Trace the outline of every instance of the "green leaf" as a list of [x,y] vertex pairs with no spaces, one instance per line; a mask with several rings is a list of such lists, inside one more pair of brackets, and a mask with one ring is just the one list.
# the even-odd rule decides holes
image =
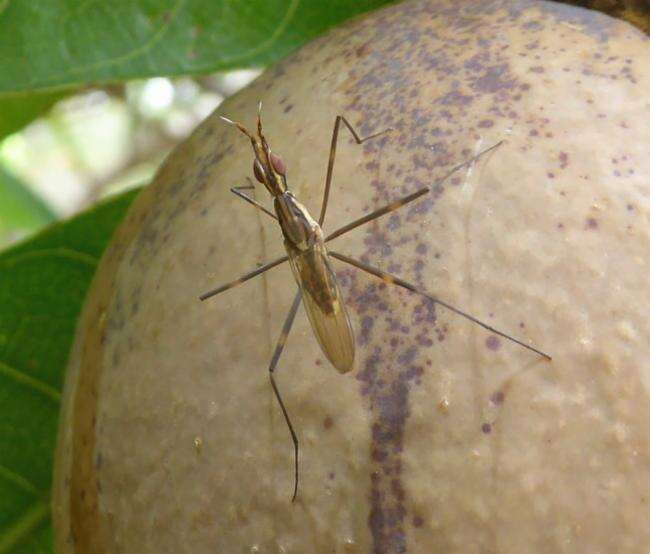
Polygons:
[[0,97],[0,140],[6,136],[19,130],[38,117],[45,114],[56,102],[65,96],[65,92],[61,91],[1,96]]
[[331,0],[324,2],[309,0],[114,0],[110,2],[84,2],[80,0],[60,0],[56,2],[0,0],[0,29],[11,30],[0,34],[0,94],[5,93],[76,87],[94,82],[109,82],[150,76],[204,73],[231,68],[266,64],[279,59],[298,46],[332,26],[352,16],[387,3],[387,0]]
[[132,191],[108,201],[70,220],[54,225],[35,237],[0,254],[0,405],[3,411],[0,420],[0,553],[51,552],[51,527],[49,521],[50,487],[60,399],[65,367],[82,303],[98,262],[116,226],[120,222],[137,191]]
[[45,225],[54,221],[55,217],[54,213],[16,177],[0,165],[0,244],[9,239],[11,234],[25,234],[36,230]]

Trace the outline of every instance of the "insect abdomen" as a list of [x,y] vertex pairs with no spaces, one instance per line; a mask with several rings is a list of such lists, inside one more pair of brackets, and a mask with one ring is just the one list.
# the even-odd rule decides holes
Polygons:
[[320,242],[307,251],[298,251],[289,244],[286,245],[294,276],[302,292],[302,299],[314,332],[325,355],[338,371],[343,373],[352,369],[354,361],[354,337],[352,329],[335,274],[330,264],[324,244]]

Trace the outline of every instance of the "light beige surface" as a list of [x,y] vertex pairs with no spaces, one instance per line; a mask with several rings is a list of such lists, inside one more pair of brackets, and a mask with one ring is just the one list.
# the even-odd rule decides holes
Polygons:
[[332,229],[443,174],[449,167],[502,138],[507,142],[472,168],[463,170],[422,202],[337,240],[334,248],[378,264],[553,354],[551,364],[445,311],[336,263],[357,334],[357,368],[343,377],[326,364],[301,310],[278,370],[279,383],[300,435],[302,478],[298,502],[291,505],[292,447],[265,371],[296,285],[286,265],[204,304],[196,296],[283,251],[277,227],[227,191],[251,173],[251,152],[245,138],[212,116],[167,161],[154,183],[136,202],[103,262],[86,307],[70,367],[58,459],[54,507],[59,551],[88,553],[396,552],[643,552],[650,542],[647,516],[650,499],[650,345],[648,259],[650,244],[650,65],[650,42],[631,27],[600,15],[549,4],[521,2],[440,2],[406,3],[353,23],[302,49],[224,105],[221,112],[252,125],[257,100],[262,98],[268,139],[287,162],[289,182],[298,197],[317,213],[334,115],[343,113],[365,134],[390,125],[397,130],[389,137],[358,148],[345,135],[339,149],[327,229]]

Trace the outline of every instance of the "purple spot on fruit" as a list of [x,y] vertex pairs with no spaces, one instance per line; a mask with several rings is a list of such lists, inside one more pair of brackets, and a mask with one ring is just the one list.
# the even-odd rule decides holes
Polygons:
[[560,167],[563,169],[567,167],[568,165],[568,154],[565,152],[560,152],[559,155]]
[[547,175],[548,178],[553,179],[555,178],[555,174],[552,172],[548,172]]
[[357,57],[364,57],[368,55],[371,51],[372,50],[370,42],[370,40],[359,47],[355,50]]
[[359,334],[359,344],[364,345],[368,343],[374,323],[374,318],[368,316],[364,316],[361,322],[361,330]]
[[473,100],[473,96],[461,94],[457,89],[446,94],[440,98],[437,102],[443,105],[454,105],[462,107],[468,106]]
[[500,339],[496,336],[495,335],[491,335],[486,339],[485,343],[487,348],[493,351],[496,351],[500,349],[501,343]]
[[504,392],[499,390],[495,392],[491,395],[490,400],[493,404],[497,405],[501,405],[504,401],[505,400],[505,396]]
[[484,119],[479,122],[477,126],[480,128],[489,128],[493,127],[494,123],[493,120],[488,119]]
[[512,76],[506,63],[502,63],[487,68],[481,77],[475,80],[472,87],[475,91],[482,93],[495,93],[504,90],[512,89],[516,85],[516,81]]
[[379,448],[373,448],[372,451],[371,456],[374,462],[382,462],[387,458],[388,454],[386,451],[378,449]]
[[481,427],[481,429],[484,434],[488,434],[491,433],[492,429],[492,427],[490,423],[483,423]]
[[417,347],[412,347],[401,353],[398,357],[398,361],[401,365],[405,365],[409,364],[413,362],[416,356],[417,352]]
[[591,217],[587,219],[586,224],[586,228],[594,230],[598,228],[598,221],[594,218]]

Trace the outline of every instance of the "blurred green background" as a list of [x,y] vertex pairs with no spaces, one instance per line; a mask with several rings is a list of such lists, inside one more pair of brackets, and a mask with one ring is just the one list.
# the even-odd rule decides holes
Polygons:
[[248,83],[260,73],[259,68],[222,72],[196,77],[138,79],[79,91],[59,101],[45,114],[18,131],[7,136],[0,142],[0,249],[18,241],[51,222],[71,215],[91,206],[105,196],[147,183],[168,151],[181,140],[226,97]]

